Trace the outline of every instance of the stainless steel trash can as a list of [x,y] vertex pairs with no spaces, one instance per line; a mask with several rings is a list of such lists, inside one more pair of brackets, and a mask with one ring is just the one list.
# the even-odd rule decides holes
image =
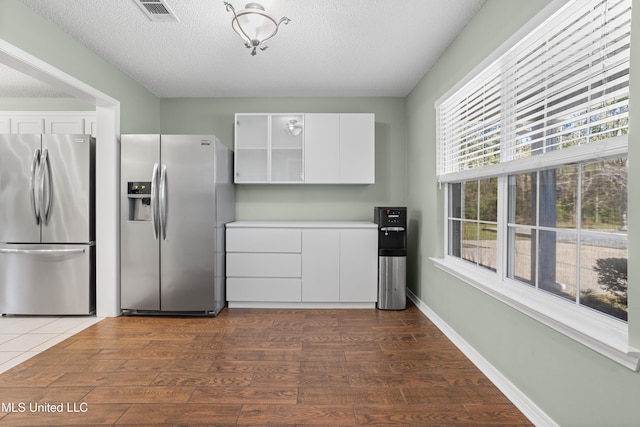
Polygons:
[[378,289],[378,308],[384,310],[404,310],[406,307],[406,256],[379,256]]

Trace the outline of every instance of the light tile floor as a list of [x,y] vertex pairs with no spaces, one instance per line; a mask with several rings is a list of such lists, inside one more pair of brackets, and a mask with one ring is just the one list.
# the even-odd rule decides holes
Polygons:
[[43,351],[83,330],[102,319],[94,316],[68,317],[47,317],[5,316],[0,318],[0,373],[4,372]]

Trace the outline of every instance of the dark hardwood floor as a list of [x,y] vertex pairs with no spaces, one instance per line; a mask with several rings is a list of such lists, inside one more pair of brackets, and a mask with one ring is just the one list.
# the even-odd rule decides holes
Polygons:
[[216,318],[124,317],[106,319],[10,370],[0,375],[0,426],[80,425],[245,426],[361,426],[523,426],[531,424],[504,396],[416,307],[410,303],[405,311],[351,310],[290,310],[226,309]]

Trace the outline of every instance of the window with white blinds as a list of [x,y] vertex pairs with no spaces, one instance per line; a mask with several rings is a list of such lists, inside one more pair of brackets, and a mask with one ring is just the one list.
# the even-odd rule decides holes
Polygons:
[[[526,169],[534,157],[537,164],[553,151],[595,143],[612,143],[616,147],[627,146],[631,12],[632,0],[575,0],[569,2],[454,93],[436,104],[438,124],[438,175],[441,182],[508,173]],[[585,150],[571,151],[584,156]],[[566,162],[569,151],[561,156]]]

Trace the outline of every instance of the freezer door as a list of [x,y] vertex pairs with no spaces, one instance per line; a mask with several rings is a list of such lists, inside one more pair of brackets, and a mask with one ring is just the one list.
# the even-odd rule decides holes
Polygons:
[[0,138],[0,242],[8,243],[13,242],[40,243],[40,228],[35,204],[36,197],[34,183],[36,178],[39,161],[41,142],[41,136],[33,134],[18,134],[14,135],[2,134]]
[[[154,226],[156,215],[152,213],[153,207],[150,198],[146,201],[135,194],[129,197],[130,182],[132,188],[138,183],[155,183],[159,177],[154,175],[154,166],[159,165],[160,159],[160,135],[121,135],[121,309],[126,310],[143,310],[155,311],[160,310],[160,245]],[[157,201],[154,195],[153,205]]]
[[166,311],[213,311],[216,305],[214,289],[215,233],[215,204],[214,189],[216,174],[215,152],[216,148],[214,136],[192,136],[162,135],[161,161],[164,172],[159,188],[160,216],[162,224],[161,241],[161,310]]
[[42,226],[42,243],[87,243],[95,240],[93,219],[94,201],[94,190],[93,176],[94,164],[93,157],[95,140],[89,135],[51,134],[43,134],[42,139],[42,158],[40,167],[41,187],[43,193],[41,198]]
[[94,246],[86,245],[0,245],[0,313],[5,314],[36,315],[72,315],[91,314],[95,309],[95,280],[93,267],[95,260]]

